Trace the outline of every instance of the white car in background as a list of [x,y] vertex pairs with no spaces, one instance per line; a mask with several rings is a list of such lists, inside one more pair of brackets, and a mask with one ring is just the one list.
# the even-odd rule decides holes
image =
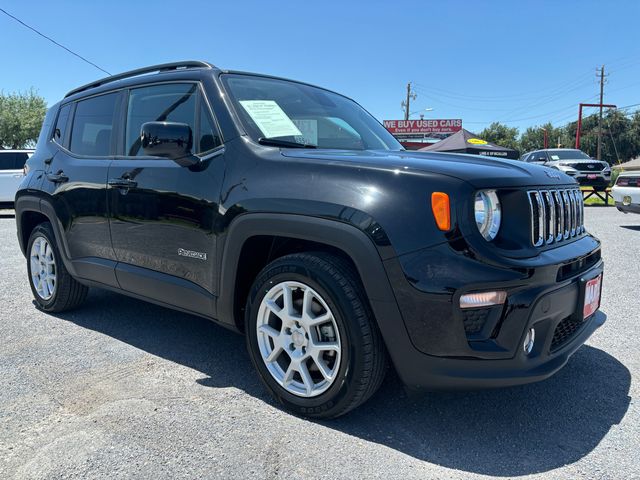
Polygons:
[[622,172],[617,179],[616,183],[611,190],[611,194],[615,202],[617,209],[625,213],[633,212],[634,213],[640,213],[640,170],[636,171],[632,171]]
[[14,200],[16,192],[24,176],[24,167],[27,160],[32,155],[34,150],[0,150],[0,208],[13,208]]

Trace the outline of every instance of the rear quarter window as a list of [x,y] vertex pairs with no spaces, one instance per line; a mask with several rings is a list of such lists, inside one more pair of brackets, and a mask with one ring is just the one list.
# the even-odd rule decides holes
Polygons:
[[22,170],[25,164],[29,157],[29,153],[25,152],[4,152],[0,151],[0,170]]
[[68,104],[61,107],[57,118],[55,127],[53,131],[52,138],[55,142],[62,146],[65,146],[66,135],[69,116],[71,108],[71,104]]

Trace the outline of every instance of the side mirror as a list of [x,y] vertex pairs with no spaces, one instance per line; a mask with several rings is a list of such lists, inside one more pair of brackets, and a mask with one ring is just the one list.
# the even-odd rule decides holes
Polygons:
[[191,151],[193,144],[193,134],[190,126],[182,123],[166,122],[147,122],[142,125],[141,130],[141,145],[145,155],[168,158],[185,167],[193,166],[199,162],[199,158],[192,154]]

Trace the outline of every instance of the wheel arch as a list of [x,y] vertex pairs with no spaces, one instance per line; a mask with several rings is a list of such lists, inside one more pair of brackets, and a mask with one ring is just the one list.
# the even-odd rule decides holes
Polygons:
[[34,228],[45,221],[49,222],[52,226],[56,242],[58,246],[62,259],[68,271],[73,275],[76,273],[69,255],[65,236],[63,235],[62,228],[57,218],[53,207],[47,200],[35,195],[25,194],[16,197],[15,205],[17,234],[20,247],[24,255],[26,255],[26,250],[30,235]]
[[27,245],[32,231],[37,225],[50,220],[40,209],[40,197],[29,195],[17,195],[15,202],[15,211],[16,231],[20,248],[24,256],[26,256]]
[[[239,279],[243,275],[242,260],[243,250],[258,238],[275,239],[297,240],[312,246],[312,250],[325,250],[342,256],[351,262],[356,268],[379,327],[384,330],[382,323],[392,323],[404,327],[397,304],[380,255],[373,242],[364,232],[349,224],[321,218],[290,214],[251,213],[243,215],[234,220],[227,232],[219,263],[221,267],[220,276],[220,288],[217,305],[217,317],[221,322],[242,330],[243,318],[241,312],[253,279]],[[260,248],[268,250],[267,259],[270,261],[283,255],[273,253],[273,242],[269,245],[262,244]],[[292,250],[284,249],[284,254],[292,253]],[[256,273],[265,265],[259,262],[260,267]],[[264,251],[256,254],[264,256]]]

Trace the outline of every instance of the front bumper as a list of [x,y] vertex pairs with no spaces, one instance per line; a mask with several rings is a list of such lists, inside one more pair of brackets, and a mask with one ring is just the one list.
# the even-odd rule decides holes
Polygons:
[[580,172],[574,175],[570,175],[577,181],[577,183],[582,186],[586,186],[599,187],[604,188],[609,186],[611,179],[611,175],[605,175],[601,173],[596,173]]
[[[607,316],[598,311],[582,322],[584,282],[602,273],[603,269],[599,248],[591,249],[595,243],[585,238],[565,247],[565,253],[571,250],[578,253],[577,257],[565,256],[566,262],[532,265],[528,268],[498,268],[447,252],[447,245],[442,245],[429,255],[412,254],[401,260],[403,274],[409,273],[405,286],[401,284],[391,262],[387,264],[410,342],[400,352],[389,349],[399,375],[409,390],[472,389],[517,385],[542,380],[552,375],[564,365],[568,359],[605,320]],[[508,298],[505,306],[491,307],[492,313],[484,317],[484,328],[468,328],[464,312],[457,307],[460,295],[468,291],[507,290]],[[440,285],[434,285],[434,278],[419,280],[419,261],[430,262],[428,271],[439,271]],[[523,349],[524,337],[531,327],[536,333],[533,350],[528,354]],[[454,286],[456,277],[461,282]],[[439,264],[432,264],[439,257]]]

